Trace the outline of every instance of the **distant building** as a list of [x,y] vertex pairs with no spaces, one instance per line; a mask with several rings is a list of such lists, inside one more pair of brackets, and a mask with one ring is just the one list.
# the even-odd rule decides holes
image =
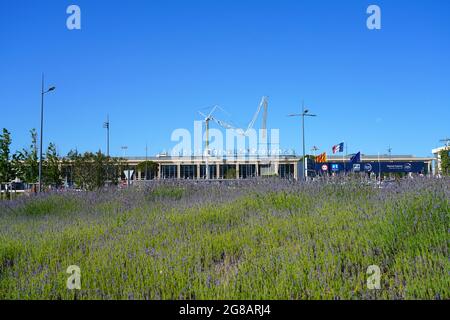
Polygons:
[[432,150],[432,152],[435,157],[436,162],[435,163],[435,172],[441,174],[442,172],[442,162],[440,153],[444,150],[448,150],[450,153],[450,146],[442,146],[444,147],[437,148]]
[[[158,171],[154,179],[178,179],[199,180],[206,179],[206,171],[208,166],[210,179],[244,179],[265,176],[276,176],[283,178],[298,179],[302,177],[302,165],[301,156],[287,155],[275,157],[209,157],[207,164],[205,157],[174,157],[163,155],[157,157],[151,157],[146,159],[158,164]],[[432,173],[432,165],[434,158],[430,157],[416,157],[409,155],[361,155],[360,163],[350,163],[352,155],[346,156],[329,156],[327,163],[315,163],[309,160],[308,171],[308,176],[323,175],[329,175],[347,172],[359,172],[368,174],[411,173],[428,175]],[[131,180],[144,180],[145,174],[138,169],[138,164],[146,160],[145,157],[126,157],[127,164],[134,172]]]
[[361,160],[353,163],[350,160],[353,155],[345,156],[328,156],[326,163],[317,163],[312,167],[316,174],[323,175],[328,175],[353,172],[358,173],[375,174],[375,176],[393,174],[421,174],[425,175],[432,174],[432,166],[433,158],[429,157],[417,157],[410,155],[369,155],[361,154]]

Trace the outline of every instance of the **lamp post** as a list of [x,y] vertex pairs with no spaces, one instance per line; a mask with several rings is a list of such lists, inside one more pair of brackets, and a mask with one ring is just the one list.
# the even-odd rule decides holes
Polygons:
[[110,135],[110,126],[109,115],[107,115],[107,119],[105,123],[104,121],[103,128],[105,128],[107,131],[107,154],[106,154],[109,159],[109,155],[110,143],[109,144],[110,137],[109,139]]
[[109,169],[110,153],[109,148],[110,150],[109,136],[110,138],[110,126],[109,115],[107,115],[107,118],[103,125],[103,128],[105,128],[107,132],[107,142],[106,161],[106,182],[108,186],[110,185],[109,176]]
[[44,74],[42,74],[42,79],[41,100],[41,107],[40,128],[40,150],[39,171],[39,192],[42,192],[42,174],[43,148],[43,127],[44,107],[44,95],[50,92],[55,90],[56,88],[53,86],[49,87],[45,92],[44,85]]
[[317,117],[317,115],[311,114],[310,114],[308,109],[305,109],[305,106],[303,101],[302,103],[302,113],[300,114],[292,114],[287,116],[292,117],[302,117],[302,130],[303,158],[303,173],[304,179],[306,182],[307,178],[307,163],[305,151],[305,117]]

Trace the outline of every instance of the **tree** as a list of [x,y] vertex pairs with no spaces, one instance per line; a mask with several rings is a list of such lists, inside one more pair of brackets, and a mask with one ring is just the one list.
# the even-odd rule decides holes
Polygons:
[[136,170],[140,171],[145,177],[145,180],[148,180],[153,179],[157,176],[159,167],[157,163],[152,161],[145,161],[143,162],[142,162],[137,165]]
[[69,184],[74,183],[74,176],[75,166],[74,164],[78,156],[78,154],[77,150],[70,150],[67,155],[67,156],[62,159],[62,174],[66,179],[69,183]]
[[78,188],[85,189],[90,189],[91,181],[90,163],[89,163],[92,159],[92,153],[86,153],[83,155],[75,151],[70,151],[67,157],[68,162],[70,165],[70,174],[71,180]]
[[62,186],[60,159],[56,149],[56,145],[54,143],[50,143],[47,150],[46,154],[46,158],[44,164],[43,172],[44,184],[52,186],[58,188]]
[[0,136],[0,182],[9,182],[13,177],[12,165],[10,161],[10,154],[11,136],[7,129],[3,128],[2,134]]
[[446,148],[440,152],[441,164],[442,175],[450,175],[450,148]]
[[38,182],[39,165],[38,158],[37,135],[36,129],[30,130],[31,138],[31,144],[29,149],[24,149],[21,151],[17,151],[15,155],[13,155],[13,165],[16,176],[25,182],[30,184]]
[[226,171],[224,179],[236,179],[237,172],[235,168],[231,168],[227,170]]
[[110,158],[109,167],[110,172],[109,179],[116,185],[118,184],[122,177],[123,170],[128,166],[123,158]]
[[70,151],[63,162],[63,172],[70,182],[72,182],[79,188],[86,190],[93,190],[101,188],[105,186],[108,180],[115,184],[117,184],[119,180],[122,167],[120,159],[115,159],[105,156],[100,150],[96,153],[87,152],[83,154],[80,154],[76,151]]
[[93,177],[92,186],[95,188],[100,188],[104,186],[105,186],[107,180],[108,160],[106,156],[101,153],[103,152],[99,151],[95,154],[93,154],[93,169]]
[[25,181],[25,173],[24,160],[23,156],[21,152],[17,151],[16,153],[12,155],[11,165],[13,174],[14,176],[22,181]]

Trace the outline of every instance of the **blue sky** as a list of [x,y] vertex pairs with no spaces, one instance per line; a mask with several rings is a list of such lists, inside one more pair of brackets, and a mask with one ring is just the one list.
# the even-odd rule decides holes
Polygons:
[[[439,145],[439,140],[450,135],[450,2],[446,0],[382,1],[378,0],[314,1],[221,0],[157,1],[150,0],[116,1],[90,0],[0,1],[0,127],[7,127],[13,134],[13,150],[29,145],[29,129],[39,127],[41,73],[45,72],[48,85],[57,85],[57,90],[46,98],[44,143],[55,142],[63,155],[73,148],[83,151],[105,150],[105,131],[101,126],[109,112],[111,120],[111,155],[121,155],[120,145],[128,145],[128,155],[144,156],[147,141],[150,155],[171,148],[176,144],[169,139],[175,128],[193,129],[193,120],[201,120],[197,112],[202,107],[218,104],[227,110],[235,123],[244,125],[249,122],[262,96],[270,96],[268,127],[280,129],[281,148],[300,150],[300,121],[285,116],[299,110],[302,99],[318,117],[307,121],[307,147],[317,146],[330,154],[332,145],[346,140],[349,152],[384,153],[390,144],[395,154],[430,155],[431,149]],[[382,12],[382,30],[372,32],[366,28],[366,9],[371,4],[380,5]],[[81,7],[82,30],[69,31],[66,27],[66,9],[72,3]]]

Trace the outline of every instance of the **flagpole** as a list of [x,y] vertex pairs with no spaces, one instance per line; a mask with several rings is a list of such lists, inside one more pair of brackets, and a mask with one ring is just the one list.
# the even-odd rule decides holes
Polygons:
[[379,174],[379,186],[381,189],[381,171],[380,156],[380,152],[378,152],[378,158]]
[[346,142],[345,144],[345,153],[348,158],[349,153],[348,155],[348,146]]
[[[343,149],[342,151],[343,155],[343,161],[344,175],[346,175],[346,170],[345,159],[345,155],[344,148]],[[346,145],[346,143],[344,140],[343,142],[345,148]]]

